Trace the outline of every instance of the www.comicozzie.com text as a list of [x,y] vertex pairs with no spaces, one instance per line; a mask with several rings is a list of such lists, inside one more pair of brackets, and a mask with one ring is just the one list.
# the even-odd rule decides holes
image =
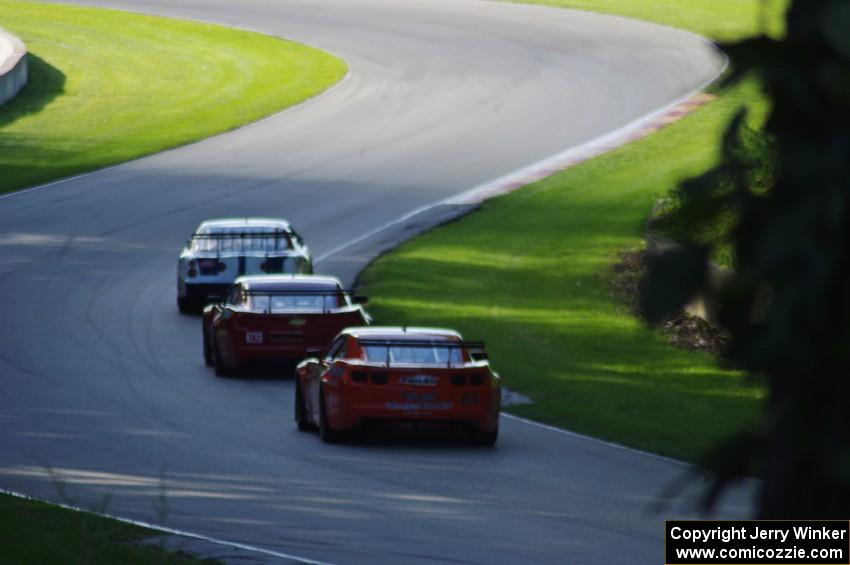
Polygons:
[[732,527],[717,526],[709,529],[685,529],[675,525],[670,532],[671,539],[682,539],[692,541],[720,541],[726,543],[733,540],[777,540],[785,543],[793,532],[793,539],[800,540],[846,540],[847,530],[823,527],[815,528],[810,526],[788,527],[766,528],[762,526],[746,527],[748,526]]

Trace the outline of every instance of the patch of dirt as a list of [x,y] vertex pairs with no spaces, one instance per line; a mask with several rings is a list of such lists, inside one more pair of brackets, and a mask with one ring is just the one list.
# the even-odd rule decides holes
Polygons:
[[[691,315],[683,310],[661,323],[658,328],[672,344],[685,349],[703,351],[717,354],[723,349],[727,342],[726,338],[718,328],[702,318]],[[640,285],[646,269],[646,252],[642,250],[621,252],[619,255],[620,261],[613,266],[610,286],[613,297],[618,301],[626,305],[636,317],[643,319],[639,307]]]

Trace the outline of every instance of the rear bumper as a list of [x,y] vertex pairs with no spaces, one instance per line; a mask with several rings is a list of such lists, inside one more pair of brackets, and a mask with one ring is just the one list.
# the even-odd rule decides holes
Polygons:
[[178,285],[178,295],[200,305],[204,305],[211,301],[211,297],[217,296],[223,298],[230,288],[232,283],[200,283],[196,284],[188,283],[183,283]]
[[364,388],[344,385],[325,388],[329,423],[335,429],[343,430],[355,428],[365,421],[412,421],[459,422],[470,424],[477,430],[491,432],[498,429],[500,402],[500,389],[496,387],[479,387],[459,390],[444,394],[439,394],[434,400],[408,401],[393,393],[377,392]]
[[250,346],[234,347],[235,350],[240,359],[275,360],[275,359],[286,360],[300,360],[310,356],[317,356],[320,352],[323,346],[305,344],[299,345],[288,344],[286,345]]

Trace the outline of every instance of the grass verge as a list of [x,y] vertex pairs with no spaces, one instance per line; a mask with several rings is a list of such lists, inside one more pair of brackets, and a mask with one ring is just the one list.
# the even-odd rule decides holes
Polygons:
[[22,38],[29,52],[30,82],[15,99],[0,108],[0,193],[99,168],[191,142],[251,122],[313,96],[339,80],[347,72],[344,62],[322,51],[269,36],[205,24],[108,10],[7,0],[0,0],[0,25]]
[[[705,171],[717,162],[719,142],[728,120],[741,105],[749,105],[754,125],[761,122],[768,108],[755,82],[745,82],[686,118],[642,140],[484,204],[479,211],[407,243],[377,261],[360,276],[371,297],[370,309],[380,323],[408,323],[455,327],[471,338],[487,340],[493,363],[508,385],[532,397],[534,404],[509,407],[510,412],[621,443],[687,460],[695,460],[705,449],[732,432],[756,425],[762,390],[746,383],[740,374],[720,368],[712,355],[675,348],[660,334],[644,327],[615,297],[611,285],[611,270],[621,250],[641,248],[643,227],[654,201],[685,179]],[[651,19],[655,12],[633,12],[656,2],[611,2],[593,2],[594,9],[629,4],[626,14]],[[677,20],[678,25],[699,31],[712,28],[702,10],[693,10],[687,20]],[[729,2],[717,2],[718,12],[712,13],[708,2],[680,3],[698,5],[720,20]],[[735,33],[755,32],[751,25]],[[759,2],[735,0],[753,6]]]
[[148,565],[168,563],[179,564],[212,563],[176,553],[169,553],[158,547],[141,547],[136,544],[140,540],[158,535],[157,532],[88,513],[69,510],[38,502],[0,494],[0,529],[3,540],[0,561],[7,564],[66,563]]
[[511,0],[519,3],[540,4],[556,7],[577,9],[624,16],[688,30],[718,41],[733,41],[762,32],[771,35],[780,34],[783,29],[783,16],[789,0]]

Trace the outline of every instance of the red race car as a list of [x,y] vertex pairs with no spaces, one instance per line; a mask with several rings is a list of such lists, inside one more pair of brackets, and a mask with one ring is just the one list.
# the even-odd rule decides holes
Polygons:
[[391,327],[357,327],[344,329],[318,358],[305,359],[296,368],[295,417],[299,431],[318,428],[322,440],[329,443],[339,441],[346,432],[366,423],[394,422],[398,423],[461,424],[467,428],[474,443],[491,446],[497,441],[501,395],[499,376],[491,370],[482,342],[465,342],[457,332],[443,329]]
[[203,316],[203,350],[206,364],[214,366],[217,374],[221,375],[237,370],[248,360],[300,360],[310,355],[317,355],[344,327],[370,324],[371,319],[360,304],[367,302],[365,297],[355,296],[343,289],[338,279],[326,276],[300,275],[256,275],[237,278],[224,301],[205,306]]

